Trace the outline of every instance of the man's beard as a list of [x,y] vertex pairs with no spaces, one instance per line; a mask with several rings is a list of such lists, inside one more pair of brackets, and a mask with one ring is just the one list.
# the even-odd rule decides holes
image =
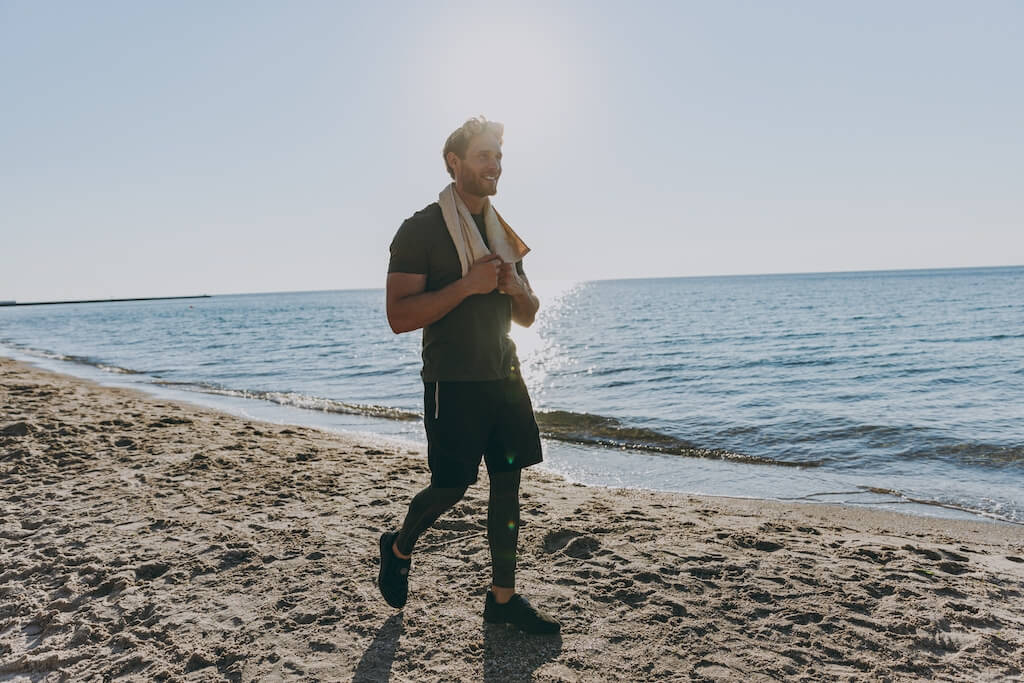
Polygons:
[[471,195],[481,197],[496,195],[496,180],[493,185],[486,181],[480,176],[468,170],[461,174],[460,179],[463,191]]

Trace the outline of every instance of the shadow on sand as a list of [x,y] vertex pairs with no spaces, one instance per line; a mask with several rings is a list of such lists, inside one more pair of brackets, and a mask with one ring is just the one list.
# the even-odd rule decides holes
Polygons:
[[400,637],[404,629],[404,614],[400,612],[390,617],[382,626],[359,662],[353,677],[353,683],[375,683],[389,680],[394,659],[397,650]]
[[533,672],[544,664],[557,658],[562,648],[562,639],[560,634],[545,636],[527,635],[512,627],[502,624],[485,624],[483,628],[484,650],[483,680],[496,682],[527,681],[533,680]]

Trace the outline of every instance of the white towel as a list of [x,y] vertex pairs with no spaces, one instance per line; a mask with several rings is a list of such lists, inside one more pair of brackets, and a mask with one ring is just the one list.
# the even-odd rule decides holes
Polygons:
[[455,190],[455,186],[452,182],[439,193],[439,202],[448,231],[458,253],[463,277],[468,273],[474,262],[492,253],[498,254],[505,263],[516,263],[531,250],[527,246],[497,212],[488,199],[484,208],[485,231],[490,250],[485,243],[468,209]]

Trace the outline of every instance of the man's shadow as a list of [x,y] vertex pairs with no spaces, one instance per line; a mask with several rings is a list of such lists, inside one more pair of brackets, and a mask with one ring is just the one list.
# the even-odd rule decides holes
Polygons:
[[393,615],[383,624],[372,642],[365,652],[358,665],[353,677],[353,683],[375,683],[389,680],[392,666],[400,637],[404,629],[404,614],[400,612]]
[[533,680],[533,672],[545,663],[555,660],[561,652],[562,646],[561,634],[547,635],[527,635],[515,628],[504,624],[483,624],[484,651],[484,681],[504,682]]

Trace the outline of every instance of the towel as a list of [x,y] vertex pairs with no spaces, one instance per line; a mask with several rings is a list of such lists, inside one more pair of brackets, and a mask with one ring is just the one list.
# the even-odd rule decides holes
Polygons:
[[505,263],[516,263],[529,252],[529,248],[496,211],[490,201],[486,200],[484,211],[485,230],[490,248],[485,243],[468,209],[455,190],[455,186],[452,182],[439,193],[439,202],[446,226],[458,253],[463,277],[468,273],[474,262],[492,253],[498,254]]

